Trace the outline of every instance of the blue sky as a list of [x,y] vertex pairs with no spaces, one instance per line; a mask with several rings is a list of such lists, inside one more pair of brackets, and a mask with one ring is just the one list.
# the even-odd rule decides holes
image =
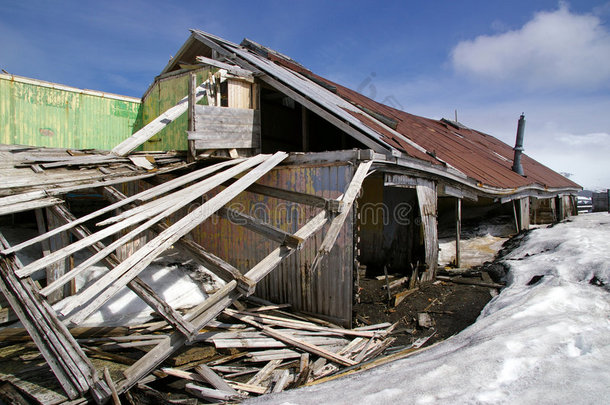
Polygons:
[[561,2],[541,0],[485,1],[461,0],[375,2],[355,1],[248,1],[57,1],[4,0],[0,20],[0,67],[10,73],[85,88],[139,97],[189,35],[188,28],[198,28],[236,42],[247,37],[290,56],[321,75],[411,113],[433,118],[453,118],[457,109],[460,122],[513,144],[518,116],[524,111],[527,119],[525,145],[526,153],[560,172],[572,173],[572,179],[587,187],[610,188],[610,2],[606,0]]

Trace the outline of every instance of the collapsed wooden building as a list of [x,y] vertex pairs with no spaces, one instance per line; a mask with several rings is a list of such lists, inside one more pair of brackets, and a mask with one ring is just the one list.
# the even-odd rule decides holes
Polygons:
[[[438,216],[452,216],[458,240],[455,262],[458,267],[461,211],[484,207],[506,211],[514,217],[516,230],[527,229],[531,221],[559,220],[576,212],[575,195],[581,187],[512,147],[491,136],[446,119],[434,120],[412,115],[377,102],[319,76],[288,57],[247,39],[239,45],[194,29],[188,39],[144,94],[138,109],[139,130],[106,150],[74,150],[69,143],[55,149],[38,148],[35,140],[26,145],[5,145],[2,149],[0,212],[6,218],[34,211],[40,235],[12,245],[2,236],[0,288],[8,304],[3,304],[4,321],[19,320],[41,352],[69,399],[88,398],[101,403],[146,379],[173,353],[201,339],[221,312],[258,329],[264,335],[337,364],[353,366],[383,346],[388,333],[386,324],[377,330],[352,329],[352,304],[359,288],[359,267],[400,269],[409,279],[427,283],[435,278],[438,254]],[[110,378],[95,368],[69,329],[78,326],[127,287],[137,294],[163,320],[146,331],[166,331],[140,359],[122,371],[121,378]],[[184,313],[173,307],[138,275],[172,246],[223,279],[224,285]],[[293,309],[345,328],[327,333],[361,339],[350,348],[336,352],[267,325],[268,318],[243,311],[239,300],[255,296],[262,302],[289,304]],[[78,289],[74,280],[100,261],[108,269]],[[16,253],[40,243],[45,255],[29,263],[21,263]],[[82,202],[88,192],[107,202],[95,207]],[[75,266],[70,258],[80,251],[91,251],[87,259]]]

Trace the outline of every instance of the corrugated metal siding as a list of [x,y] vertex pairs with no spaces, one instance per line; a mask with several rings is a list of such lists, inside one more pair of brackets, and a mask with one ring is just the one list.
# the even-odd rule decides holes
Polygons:
[[[188,94],[188,80],[190,72],[157,80],[145,96],[142,105],[142,114],[143,118],[142,125],[146,125],[168,109],[174,106],[177,102]],[[167,126],[160,132],[143,144],[142,149],[150,151],[186,150],[188,147],[186,131],[188,123],[188,115],[185,113]],[[203,80],[208,78],[209,69],[194,70],[197,76],[197,84],[203,82]],[[200,104],[208,105],[205,96],[203,100]]]
[[1,75],[0,80],[0,143],[50,147],[84,149],[90,148],[108,150],[112,148],[132,134],[135,126],[140,125],[140,103],[135,99],[113,96],[86,90],[82,91],[64,86],[50,84],[33,80],[6,75]]
[[[305,243],[301,250],[292,255],[257,285],[256,295],[279,303],[291,303],[295,309],[320,314],[347,326],[351,324],[353,273],[353,216],[349,216],[333,248],[314,275],[310,275],[309,268],[325,235],[326,227]],[[278,244],[219,217],[212,217],[193,232],[194,239],[211,252],[223,258],[245,273],[275,248]],[[352,165],[328,165],[324,166],[293,166],[274,169],[257,183],[284,189],[310,193],[334,199],[344,192],[353,174]],[[319,209],[245,192],[230,203],[231,207],[261,219],[287,231],[295,232],[318,213]]]

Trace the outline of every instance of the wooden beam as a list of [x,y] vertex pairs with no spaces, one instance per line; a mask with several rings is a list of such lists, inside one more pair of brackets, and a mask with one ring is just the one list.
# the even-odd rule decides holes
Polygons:
[[81,303],[91,301],[69,319],[76,324],[81,322],[106,302],[168,248],[213,214],[225,204],[230,201],[283,160],[288,155],[284,152],[277,152],[258,166],[252,169],[233,184],[225,189],[171,226],[145,245],[82,293],[75,302]]
[[310,270],[311,273],[315,272],[323,257],[328,254],[334,245],[344,223],[350,213],[354,201],[358,195],[362,186],[364,179],[368,173],[373,161],[360,163],[341,201],[343,204],[342,212],[333,219],[322,243],[312,263]]
[[290,345],[325,358],[334,362],[348,366],[356,365],[357,363],[352,360],[336,354],[320,347],[308,343],[302,340],[277,331],[271,328],[254,321],[253,317],[241,314],[236,311],[226,309],[225,313],[245,323],[247,323],[260,329],[264,333],[274,338]]
[[142,300],[152,308],[171,325],[186,336],[190,338],[197,334],[198,330],[189,322],[184,319],[179,313],[160,297],[156,294],[157,293],[139,278],[135,277],[128,285],[132,291],[138,295]]
[[257,184],[252,184],[246,191],[275,198],[324,209],[327,209],[332,211],[339,212],[342,206],[332,199],[322,197],[311,194],[289,190],[285,190],[269,186]]
[[239,396],[238,392],[228,385],[226,381],[213,371],[211,368],[204,364],[201,364],[195,367],[195,371],[207,382],[217,389],[223,391],[230,393],[235,396]]
[[[175,189],[225,168],[242,162],[242,159],[223,162],[189,173],[185,175],[149,189],[103,208],[41,235],[7,249],[0,251],[4,254],[9,254],[20,250],[33,244],[49,238],[54,235],[107,213],[135,201],[146,201],[167,193]],[[104,184],[100,183],[93,186],[98,187],[110,186],[115,183]],[[130,180],[135,180],[138,178],[130,178]],[[153,174],[145,176],[149,178]],[[65,193],[70,190],[64,190]]]
[[455,266],[460,269],[461,266],[460,242],[461,240],[461,231],[462,209],[462,201],[459,197],[455,199],[456,204],[455,209],[456,231],[456,249]]
[[253,231],[281,244],[289,247],[295,249],[299,247],[304,240],[290,233],[270,225],[259,219],[239,212],[231,208],[223,207],[218,212],[218,214],[232,223]]
[[[196,82],[197,78],[195,73],[190,73],[189,78],[188,109],[188,122],[187,131],[195,131],[195,106],[197,101],[196,98],[196,89],[197,87]],[[196,153],[195,142],[191,140],[188,140],[188,146],[187,161],[191,162],[196,160]]]
[[49,197],[36,200],[22,202],[6,205],[0,207],[0,216],[5,215],[13,214],[26,211],[39,209],[59,204],[63,202],[61,199],[53,197]]
[[[112,154],[118,156],[125,156],[134,150],[163,129],[172,122],[182,115],[188,109],[188,95],[179,100],[176,105],[167,110],[152,121],[115,147],[111,151]],[[199,101],[205,95],[209,85],[205,80],[203,84],[196,88],[195,93],[195,102]]]
[[227,72],[237,76],[240,76],[248,78],[252,78],[253,76],[252,72],[248,70],[240,68],[239,66],[233,65],[226,63],[213,59],[202,56],[197,56],[196,59],[200,63],[218,68],[226,70]]

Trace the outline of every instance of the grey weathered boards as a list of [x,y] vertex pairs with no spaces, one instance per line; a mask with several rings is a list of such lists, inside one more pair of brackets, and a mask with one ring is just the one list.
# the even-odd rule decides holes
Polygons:
[[195,140],[195,146],[197,150],[207,149],[224,148],[258,148],[260,144],[261,127],[259,110],[225,107],[219,107],[200,105],[195,105],[195,131],[188,131],[188,141]]

